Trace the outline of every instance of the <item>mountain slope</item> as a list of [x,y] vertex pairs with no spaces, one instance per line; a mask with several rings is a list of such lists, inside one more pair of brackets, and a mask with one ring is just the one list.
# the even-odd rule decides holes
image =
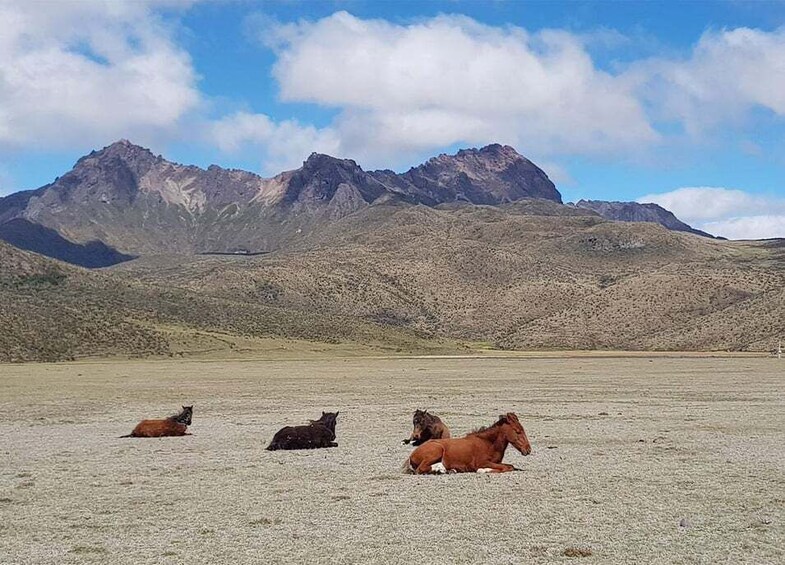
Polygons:
[[28,221],[22,218],[15,218],[4,223],[0,223],[0,239],[20,249],[34,252],[72,264],[89,268],[104,267],[132,259],[134,256],[122,254],[99,241],[94,241],[83,244],[76,244],[62,237],[54,230]]
[[0,360],[57,360],[93,355],[163,355],[203,348],[229,348],[235,341],[265,337],[368,344],[400,351],[443,351],[457,342],[484,343],[503,348],[552,349],[589,349],[770,350],[785,330],[785,246],[778,242],[722,242],[669,231],[655,224],[610,222],[588,211],[543,200],[522,200],[513,204],[482,206],[454,203],[433,207],[407,205],[397,201],[368,206],[329,225],[314,242],[261,256],[205,256],[183,255],[144,256],[95,273],[0,244]]
[[[541,200],[524,200],[513,204],[498,206],[443,205],[435,208],[392,205],[370,207],[343,219],[321,234],[320,245],[283,251],[266,256],[226,258],[150,257],[112,267],[117,276],[297,311],[331,313],[389,327],[408,328],[422,335],[491,343],[501,348],[552,349],[770,349],[785,329],[782,289],[785,285],[785,249],[758,243],[722,242],[669,231],[656,224],[609,222],[590,212]],[[760,312],[768,308],[767,323],[758,323]]]
[[578,207],[594,211],[604,218],[616,221],[639,222],[647,222],[656,223],[670,230],[690,233],[704,237],[714,238],[714,236],[703,231],[695,229],[680,220],[671,212],[654,203],[622,202],[612,201],[580,200],[574,204]]
[[125,254],[228,252],[239,250],[258,252],[271,251],[299,241],[328,224],[369,205],[392,201],[431,205],[462,200],[481,203],[498,203],[530,196],[562,201],[558,191],[541,170],[509,147],[491,146],[478,150],[464,150],[453,156],[442,155],[400,176],[388,171],[367,173],[353,161],[313,153],[300,168],[266,179],[245,171],[223,169],[214,165],[205,170],[192,166],[179,165],[123,140],[79,159],[73,169],[48,186],[0,199],[0,224],[19,218],[55,231],[74,245],[97,240]]
[[248,342],[260,338],[281,338],[330,343],[347,342],[375,348],[379,352],[400,349],[411,351],[444,351],[453,345],[439,342],[427,342],[407,329],[383,327],[369,322],[329,312],[305,312],[216,293],[198,293],[185,289],[121,278],[104,272],[92,272],[21,250],[0,241],[0,362],[17,361],[54,361],[88,357],[168,355],[210,349],[224,350],[233,349],[236,342]]

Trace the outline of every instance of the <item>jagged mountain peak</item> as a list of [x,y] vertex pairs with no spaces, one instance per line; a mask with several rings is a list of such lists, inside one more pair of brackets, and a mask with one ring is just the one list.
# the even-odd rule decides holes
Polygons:
[[459,149],[455,156],[458,157],[474,156],[478,155],[486,157],[486,156],[497,157],[506,157],[515,160],[524,157],[512,146],[494,143],[478,148]]
[[95,150],[80,159],[77,163],[95,159],[102,160],[117,158],[127,161],[150,160],[164,160],[161,156],[154,155],[150,149],[135,144],[126,139],[121,139],[99,150]]
[[497,204],[519,200],[523,198],[541,198],[561,203],[561,195],[545,172],[521,155],[510,145],[492,144],[481,148],[461,149],[455,155],[441,154],[399,176],[394,175],[387,171],[377,171],[376,175],[395,185],[403,192],[417,197],[427,204],[442,202],[465,201],[477,204]]
[[344,159],[335,157],[325,154],[314,152],[303,162],[303,169],[308,170],[322,169],[328,167],[339,167],[347,170],[362,169],[355,161],[350,159]]

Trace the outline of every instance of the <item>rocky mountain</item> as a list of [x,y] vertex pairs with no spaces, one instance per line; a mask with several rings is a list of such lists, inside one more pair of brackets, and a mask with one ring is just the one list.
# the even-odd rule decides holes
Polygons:
[[[401,175],[388,171],[367,172],[351,160],[312,153],[301,168],[266,179],[252,173],[213,166],[204,169],[172,163],[124,139],[78,160],[73,169],[47,186],[0,199],[0,223],[20,219],[55,231],[64,239],[76,245],[99,241],[123,254],[269,251],[307,239],[325,225],[367,206],[389,201],[432,206],[456,201],[495,204],[531,197],[561,201],[560,195],[546,174],[510,147],[493,145],[477,150],[462,150],[455,156],[442,155]],[[65,255],[49,252],[39,246],[36,251],[66,260]]]
[[670,230],[690,233],[704,237],[714,238],[715,236],[703,231],[695,229],[678,219],[673,213],[658,205],[653,203],[624,202],[589,200],[580,200],[574,204],[577,207],[594,211],[604,218],[615,221],[636,222],[649,222],[658,224]]
[[493,144],[482,148],[461,150],[455,155],[440,155],[400,175],[388,170],[370,173],[385,184],[421,203],[432,205],[455,201],[463,201],[479,204],[495,205],[527,198],[540,198],[562,203],[561,195],[545,173],[530,161],[516,152],[512,147]]

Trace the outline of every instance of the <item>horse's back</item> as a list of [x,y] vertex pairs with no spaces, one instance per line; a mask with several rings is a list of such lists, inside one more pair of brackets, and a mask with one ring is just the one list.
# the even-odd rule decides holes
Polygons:
[[413,461],[417,458],[428,458],[439,454],[443,456],[444,454],[458,451],[463,453],[472,451],[475,446],[471,438],[464,437],[462,438],[454,438],[446,437],[439,439],[431,439],[417,447],[412,453],[411,457]]
[[328,447],[335,438],[335,433],[325,426],[312,424],[303,426],[287,426],[278,431],[274,436],[267,450],[277,450],[308,449]]
[[167,420],[143,420],[136,426],[131,434],[132,437],[155,437],[178,436],[185,435],[188,427],[184,424]]

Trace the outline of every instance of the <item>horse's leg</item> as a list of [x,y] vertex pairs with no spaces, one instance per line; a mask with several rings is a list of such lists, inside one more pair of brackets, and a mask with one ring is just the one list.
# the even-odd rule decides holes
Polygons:
[[420,464],[415,471],[416,474],[443,474],[447,473],[447,469],[440,460],[431,461],[425,460]]
[[515,470],[515,467],[511,465],[500,463],[494,463],[488,462],[481,467],[477,469],[476,473],[498,473],[509,472]]
[[447,468],[445,467],[443,459],[445,454],[444,448],[438,445],[438,449],[433,449],[429,456],[423,458],[415,470],[415,474],[423,474],[438,473],[442,474],[447,472]]

